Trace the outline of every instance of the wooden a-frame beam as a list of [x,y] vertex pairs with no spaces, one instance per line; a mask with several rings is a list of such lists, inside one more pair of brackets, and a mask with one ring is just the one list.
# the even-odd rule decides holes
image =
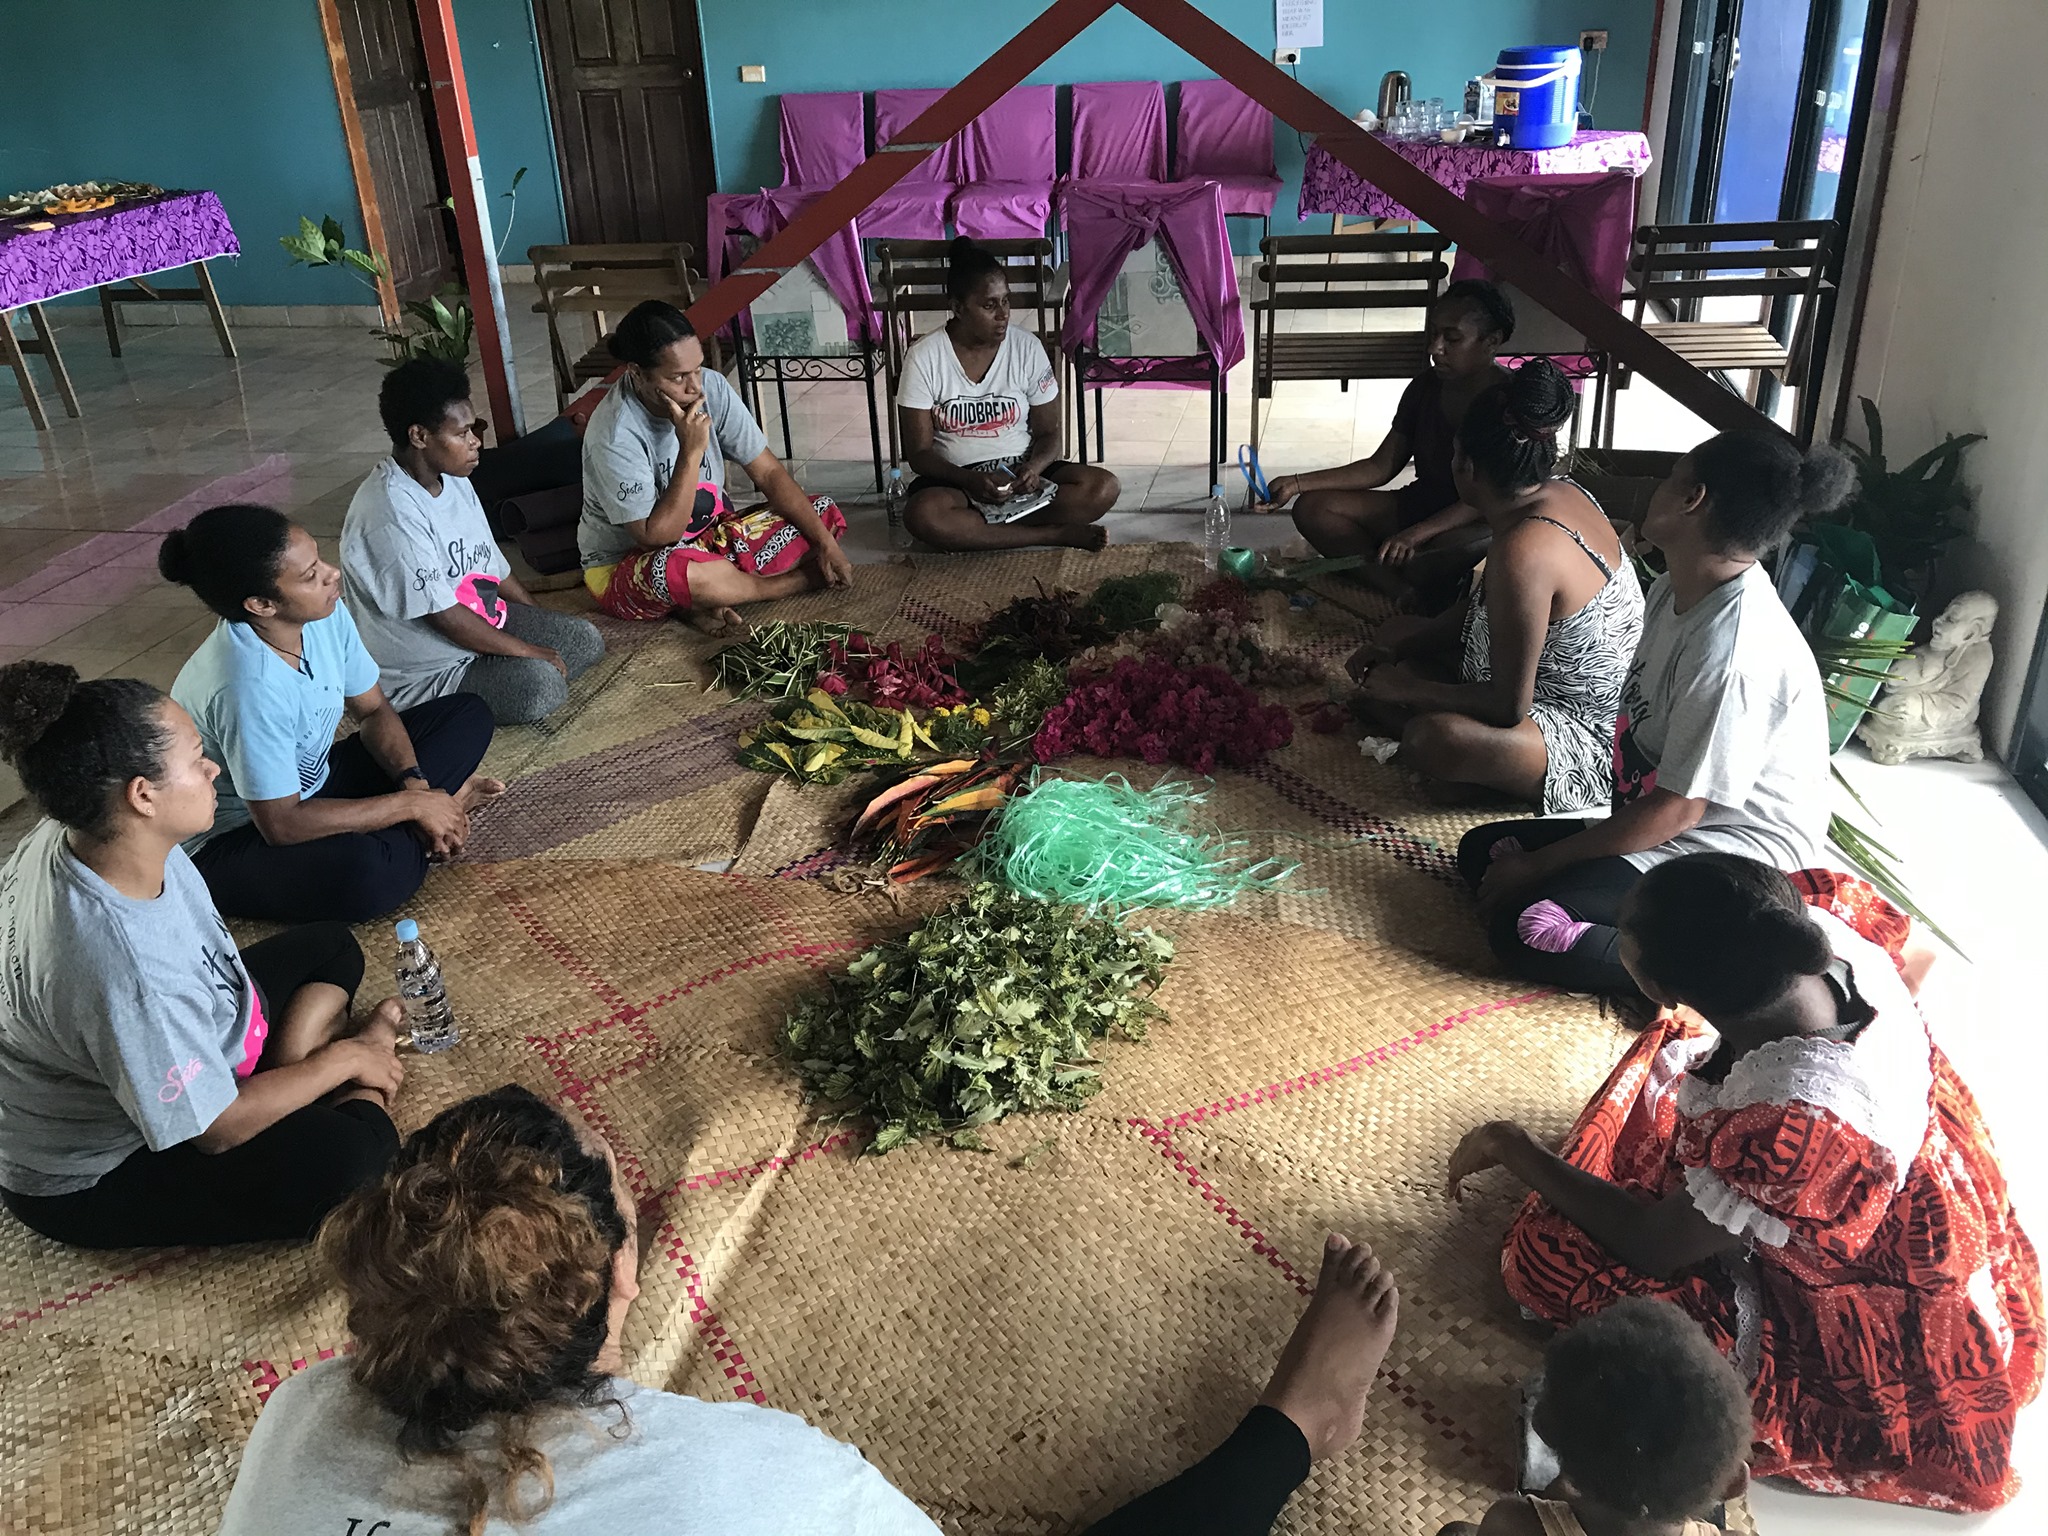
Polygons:
[[[1589,345],[1643,376],[1717,429],[1756,427],[1781,430],[1766,416],[1698,370],[1526,245],[1485,217],[1184,0],[1120,0],[1132,12],[1198,60],[1398,201],[1588,339]],[[816,200],[691,308],[690,316],[701,333],[713,332],[751,303],[929,154],[973,120],[1119,0],[1058,0],[910,125],[899,148],[880,150]]]

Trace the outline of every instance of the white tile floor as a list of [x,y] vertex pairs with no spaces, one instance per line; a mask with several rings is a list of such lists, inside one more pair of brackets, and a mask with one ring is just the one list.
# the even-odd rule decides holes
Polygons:
[[[241,360],[221,358],[204,326],[137,328],[121,361],[106,356],[92,315],[60,332],[87,415],[39,435],[10,392],[0,393],[0,664],[28,654],[68,661],[90,675],[137,674],[165,686],[210,625],[187,596],[156,579],[142,522],[211,487],[282,504],[331,546],[354,485],[386,445],[373,408],[380,371],[375,343],[353,329],[240,329]],[[2035,949],[2048,873],[2048,825],[1997,766],[1923,765],[1880,769],[1851,748],[1843,767],[1882,821],[1877,833],[1901,855],[1916,895],[1970,956],[1943,956],[1925,998],[1937,1032],[1985,1103],[2022,1214],[2048,1238],[2048,1121],[2033,1103],[2048,1064]],[[1206,490],[1207,397],[1192,391],[1113,391],[1107,399],[1108,463],[1123,481],[1123,499],[1107,521],[1114,540],[1197,539]],[[2048,1408],[2022,1416],[2017,1460],[2030,1485],[2015,1504],[1991,1517],[1954,1517],[1759,1488],[1756,1511],[1767,1535],[2048,1530]],[[865,399],[858,385],[813,384],[790,391],[798,480],[841,499],[852,520],[848,546],[858,560],[888,557],[872,481]],[[1283,386],[1270,406],[1262,456],[1269,475],[1320,467],[1373,451],[1383,433],[1401,386]],[[1620,398],[1620,445],[1681,449],[1709,434],[1702,423],[1641,382]],[[554,414],[543,332],[517,293],[510,295],[524,403],[533,424]],[[1238,518],[1235,542],[1276,549],[1293,538],[1287,518]],[[1248,439],[1249,379],[1242,365],[1231,377],[1230,444]],[[12,778],[0,772],[0,806],[12,798]],[[782,428],[772,409],[766,427],[779,449]]]

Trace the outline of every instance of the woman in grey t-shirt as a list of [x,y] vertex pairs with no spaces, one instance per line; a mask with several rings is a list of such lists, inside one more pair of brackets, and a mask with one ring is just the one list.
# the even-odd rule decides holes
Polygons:
[[0,872],[0,1201],[35,1231],[88,1248],[306,1238],[332,1205],[380,1171],[398,1142],[386,1109],[404,1074],[395,1056],[398,1002],[388,998],[346,1039],[364,959],[346,925],[329,922],[288,930],[238,953],[182,843],[212,824],[218,767],[205,757],[191,716],[150,684],[128,678],[82,682],[71,667],[28,660],[0,669],[0,749],[44,814]]
[[1683,456],[1649,502],[1640,534],[1664,555],[1667,570],[1650,587],[1641,642],[1623,685],[1614,742],[1612,814],[1603,819],[1496,822],[1467,833],[1457,854],[1461,874],[1477,893],[1493,951],[1514,972],[1571,991],[1640,997],[1618,951],[1621,906],[1645,869],[1687,853],[1725,850],[1796,872],[1819,858],[1828,820],[1828,740],[1821,682],[1814,656],[1759,563],[1803,515],[1821,515],[1842,503],[1854,488],[1851,469],[1839,453],[1820,445],[1803,452],[1784,435],[1759,429],[1721,433]]

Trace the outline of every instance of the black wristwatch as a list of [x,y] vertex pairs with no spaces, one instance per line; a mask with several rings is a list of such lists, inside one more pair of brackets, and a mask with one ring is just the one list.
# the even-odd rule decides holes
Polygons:
[[425,784],[430,782],[421,768],[416,764],[399,771],[397,775],[398,782],[403,783],[408,780],[416,779]]

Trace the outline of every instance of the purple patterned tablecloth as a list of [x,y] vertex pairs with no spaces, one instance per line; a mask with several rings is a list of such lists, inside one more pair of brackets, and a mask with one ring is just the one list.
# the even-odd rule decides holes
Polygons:
[[[1545,150],[1506,149],[1483,145],[1453,145],[1379,138],[1381,142],[1460,197],[1472,180],[1504,176],[1583,174],[1622,169],[1639,176],[1652,162],[1647,136],[1634,131],[1592,130],[1580,132],[1567,145]],[[1315,214],[1337,214],[1378,219],[1407,220],[1415,216],[1385,192],[1362,179],[1318,145],[1307,153],[1298,210],[1301,220]]]
[[[17,219],[0,220],[0,311],[185,265],[215,256],[239,254],[239,242],[216,195],[209,191],[165,193],[141,202],[123,202],[99,212],[72,215],[33,213]],[[48,230],[26,230],[24,224],[47,221],[55,226]]]

